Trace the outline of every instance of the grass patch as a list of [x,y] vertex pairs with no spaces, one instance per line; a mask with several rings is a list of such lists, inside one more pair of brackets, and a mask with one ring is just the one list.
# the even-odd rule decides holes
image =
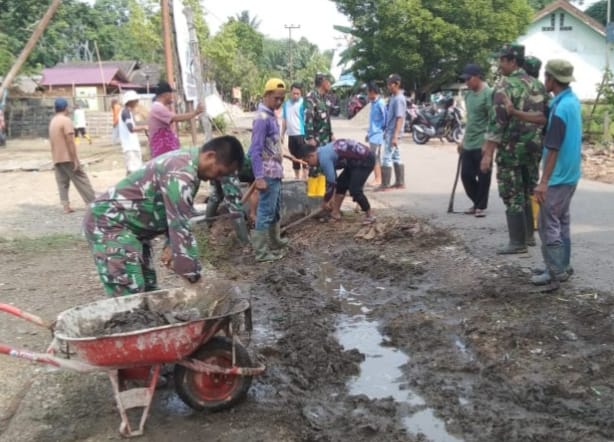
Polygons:
[[40,237],[24,237],[6,238],[0,237],[0,250],[14,252],[42,252],[62,250],[80,244],[84,244],[84,239],[79,236],[68,234],[57,233]]

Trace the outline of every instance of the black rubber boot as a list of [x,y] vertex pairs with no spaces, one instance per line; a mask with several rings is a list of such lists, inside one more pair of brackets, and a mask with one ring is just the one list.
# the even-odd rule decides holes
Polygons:
[[381,185],[374,191],[383,191],[388,190],[390,189],[390,185],[392,172],[392,168],[388,166],[382,166],[381,169],[382,178]]
[[404,181],[404,165],[402,164],[394,164],[395,182],[395,183],[392,187],[396,189],[403,189],[405,188]]
[[526,218],[523,210],[523,212],[511,214],[506,212],[506,216],[509,236],[509,243],[505,246],[501,247],[497,250],[497,254],[503,255],[525,253],[527,252],[526,239]]

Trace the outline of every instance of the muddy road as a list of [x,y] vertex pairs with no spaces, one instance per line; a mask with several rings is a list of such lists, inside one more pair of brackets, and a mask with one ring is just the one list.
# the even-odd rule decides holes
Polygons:
[[[425,194],[392,193],[384,196],[368,193],[377,206],[378,230],[364,230],[349,204],[341,224],[309,223],[290,232],[291,252],[280,263],[255,265],[248,250],[237,248],[228,222],[218,222],[212,231],[200,231],[199,240],[209,275],[247,284],[253,307],[254,332],[244,338],[252,358],[267,365],[266,373],[254,380],[246,401],[230,411],[210,414],[192,411],[176,395],[170,375],[166,387],[157,390],[143,441],[330,441],[605,442],[614,440],[614,296],[590,287],[590,267],[607,266],[608,255],[598,253],[609,244],[596,237],[580,255],[581,239],[575,253],[580,274],[556,294],[537,294],[528,283],[528,259],[494,259],[487,252],[503,235],[494,202],[486,223],[466,225],[468,221],[450,218],[442,228],[404,212],[421,213],[431,200],[439,203],[431,188]],[[73,306],[101,299],[104,295],[86,244],[78,232],[84,208],[74,195],[76,214],[61,214],[52,171],[0,173],[0,186],[6,191],[0,202],[0,302],[12,304],[48,319]],[[77,374],[0,356],[0,442],[94,441],[122,440],[118,433],[119,420],[109,380],[104,374]],[[122,177],[121,156],[115,147],[82,145],[83,157],[103,157],[88,168],[95,189],[102,190]],[[43,352],[51,339],[49,332],[4,314],[0,326],[0,342]],[[1,151],[0,161],[47,158],[47,147],[33,143]],[[407,166],[431,172],[439,169],[426,158],[438,152],[423,149],[423,154],[413,152]],[[175,276],[160,268],[161,287],[177,287],[180,283]],[[411,181],[418,171],[410,170],[408,189],[421,188]],[[402,210],[384,209],[384,201]]]
[[[228,226],[220,222],[212,232],[203,231],[199,236],[208,258],[216,263],[217,275],[249,284],[255,327],[248,346],[252,357],[267,364],[266,374],[255,379],[246,401],[230,411],[213,414],[194,412],[180,401],[172,387],[172,376],[167,387],[158,390],[143,440],[284,441],[605,441],[614,439],[612,396],[614,392],[613,301],[611,295],[569,287],[555,295],[535,294],[525,282],[528,276],[518,267],[495,267],[468,254],[463,244],[445,231],[435,229],[424,221],[390,212],[380,218],[378,231],[365,231],[350,210],[341,224],[320,224],[315,221],[292,233],[292,252],[280,263],[256,265],[234,242]],[[119,421],[108,380],[104,374],[85,375],[54,370],[3,357],[0,361],[4,382],[0,390],[0,441],[77,441],[121,440],[117,432]],[[50,319],[68,307],[99,299],[103,294],[84,240],[69,234],[41,239],[2,241],[0,257],[2,300]],[[11,317],[0,322],[0,341],[42,351],[49,342],[48,333]],[[175,277],[161,271],[163,286],[177,285]]]

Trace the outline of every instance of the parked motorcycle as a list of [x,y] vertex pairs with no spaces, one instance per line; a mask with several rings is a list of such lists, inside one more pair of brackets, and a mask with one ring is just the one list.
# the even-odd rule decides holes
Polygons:
[[367,102],[367,97],[363,94],[356,94],[351,97],[349,102],[347,111],[348,115],[348,119],[352,118],[361,110],[366,106]]
[[404,129],[404,133],[411,133],[412,131],[413,124],[416,119],[418,115],[418,107],[414,103],[412,99],[408,98],[406,101],[406,111]]
[[412,135],[413,141],[417,144],[425,144],[431,138],[436,137],[443,141],[444,137],[448,142],[460,143],[464,135],[464,126],[461,111],[454,103],[454,98],[446,98],[441,100],[438,106],[430,106],[418,110],[417,115],[412,125]]

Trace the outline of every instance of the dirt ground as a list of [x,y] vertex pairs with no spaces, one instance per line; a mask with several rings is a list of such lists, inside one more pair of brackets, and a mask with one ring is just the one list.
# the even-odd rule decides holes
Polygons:
[[[535,293],[520,267],[494,265],[470,254],[460,239],[407,214],[381,210],[377,230],[364,229],[349,205],[340,224],[312,222],[290,232],[291,249],[279,263],[255,265],[250,255],[236,246],[229,226],[220,222],[210,231],[199,231],[199,240],[211,274],[249,285],[255,329],[248,348],[253,359],[267,364],[265,375],[255,378],[246,401],[229,411],[212,414],[191,411],[175,394],[172,381],[157,392],[143,440],[226,441],[575,441],[602,442],[614,440],[612,397],[614,393],[613,295],[569,286],[552,296]],[[104,297],[87,246],[78,233],[82,209],[75,197],[76,214],[62,215],[51,171],[0,173],[0,186],[7,191],[0,202],[0,300],[51,320],[68,308]],[[0,360],[0,441],[87,441],[118,440],[119,418],[106,375],[60,371],[2,356]],[[0,342],[43,352],[50,340],[49,332],[6,315],[0,323]],[[89,167],[95,189],[102,189],[122,176],[121,157],[113,146],[92,147],[105,158]],[[178,286],[177,277],[160,268],[161,286]]]
[[597,181],[613,184],[614,182],[614,152],[610,149],[597,148],[596,146],[590,146],[586,145],[583,150],[583,157],[584,161],[583,166],[583,177]]

